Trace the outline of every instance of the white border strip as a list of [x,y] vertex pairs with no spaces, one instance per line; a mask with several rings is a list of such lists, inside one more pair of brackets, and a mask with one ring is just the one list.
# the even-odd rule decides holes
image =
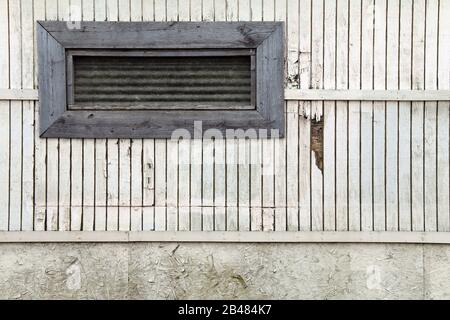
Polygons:
[[250,243],[409,243],[450,244],[450,232],[390,232],[386,231],[364,232],[350,231],[334,232],[330,231],[304,232],[287,231],[273,232],[256,231],[254,232],[212,231],[91,231],[0,231],[0,243],[53,242],[173,242],[199,242]]
[[304,90],[298,89],[285,89],[285,100],[304,100],[308,101],[315,100],[336,100],[351,101],[355,100],[360,101],[450,101],[450,90],[318,90],[308,89]]
[[[285,89],[285,100],[306,100],[304,101],[321,100],[362,101],[450,101],[450,90],[340,90],[290,89]],[[0,89],[0,100],[38,100],[38,91],[34,89]]]
[[0,100],[38,100],[38,91],[33,89],[0,89]]

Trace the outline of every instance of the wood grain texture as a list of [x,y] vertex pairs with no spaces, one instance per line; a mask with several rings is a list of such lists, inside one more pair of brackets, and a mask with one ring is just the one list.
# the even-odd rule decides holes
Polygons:
[[[177,1],[173,0],[61,0],[33,1],[0,0],[0,29],[6,36],[0,38],[0,149],[0,230],[9,230],[0,236],[0,241],[278,241],[426,242],[444,243],[450,229],[449,146],[449,103],[450,99],[448,22],[449,0],[308,1],[240,0]],[[285,22],[283,64],[279,69],[286,101],[279,106],[287,120],[286,139],[197,139],[189,140],[145,139],[140,129],[154,123],[136,114],[129,126],[139,131],[133,139],[123,133],[122,139],[40,138],[38,87],[38,48],[39,26],[34,20],[60,20],[61,25],[76,26],[69,20],[100,21],[194,21],[246,21],[274,21]],[[318,120],[326,126],[323,138],[324,171],[316,165],[316,154],[311,151],[311,140],[321,139],[313,130]],[[264,119],[244,113],[253,127]],[[101,132],[102,120],[84,114]],[[219,119],[207,115],[212,125],[225,129]],[[95,135],[88,129],[75,125],[75,132]],[[33,230],[44,233],[15,233],[10,230]],[[177,120],[178,124],[194,134],[194,129]],[[237,127],[235,118],[224,118]],[[73,124],[72,115],[63,121]],[[47,84],[47,94],[54,94]]]

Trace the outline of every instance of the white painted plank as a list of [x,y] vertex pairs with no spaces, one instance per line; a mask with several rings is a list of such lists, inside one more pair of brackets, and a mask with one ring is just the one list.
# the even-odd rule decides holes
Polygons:
[[[263,207],[262,212],[262,226],[264,231],[274,231],[275,227],[274,223],[275,223],[274,183],[275,175],[274,177],[275,163],[275,150],[274,152],[275,143],[280,139],[264,139],[262,142],[262,204]],[[275,21],[275,4],[274,0],[263,0],[262,5],[262,21]]]
[[237,145],[238,151],[238,231],[247,231],[250,229],[249,192],[249,157],[250,153],[249,148],[250,148],[248,139],[238,139]]
[[[349,230],[354,231],[360,230],[361,223],[360,198],[360,107],[360,102],[348,102],[348,194],[348,218]],[[349,65],[349,89],[360,89],[360,78],[361,80],[360,67],[361,61],[360,57],[361,43],[361,2],[358,0],[350,0],[349,5],[349,61],[352,61]]]
[[262,231],[262,190],[261,185],[262,181],[261,152],[261,144],[259,139],[252,139],[249,141],[250,145],[250,201],[250,215],[251,213],[250,229],[253,231]]
[[167,17],[166,12],[166,1],[164,0],[154,0],[154,13],[155,21],[166,21]]
[[[108,173],[107,150],[107,139],[95,139],[95,190],[95,209],[94,230],[100,230],[104,231],[107,230],[107,181]],[[95,0],[94,5],[94,21],[105,21],[107,12],[106,1],[102,0]]]
[[[299,104],[299,229],[303,231],[309,231],[311,228],[311,152],[310,148],[311,136],[311,101],[300,101]],[[311,67],[311,1],[301,0],[299,4],[300,11],[299,16],[299,84],[301,89],[307,89],[310,87]]]
[[[425,102],[424,121],[424,217],[424,231],[437,231],[437,125],[437,102]],[[435,1],[426,1],[426,10],[425,25],[426,23],[425,38],[426,43],[425,46],[425,89],[437,89],[437,42],[438,38],[439,8],[439,2]]]
[[179,164],[178,155],[178,141],[174,139],[167,139],[167,159],[166,157],[167,165],[167,192],[166,196],[167,202],[167,230],[169,231],[178,230],[178,162]]
[[237,21],[238,19],[238,0],[226,0],[226,20],[229,21]]
[[203,137],[202,148],[202,194],[201,192],[202,200],[202,230],[207,231],[214,230],[214,212],[213,208],[214,202],[214,180],[214,154],[213,156],[214,148],[214,142],[211,138]]
[[71,201],[70,203],[71,207],[71,211],[70,220],[71,218],[70,230],[81,230],[82,222],[82,214],[83,186],[83,143],[81,139],[72,139],[71,142],[71,192]]
[[[95,227],[95,189],[96,185],[95,181],[96,175],[95,142],[95,139],[84,139],[82,142],[83,162],[82,167],[82,209],[81,230],[87,230],[92,231]],[[94,20],[94,0],[83,0],[81,10],[81,20],[86,21],[90,21]]]
[[[238,230],[242,231],[246,231],[250,230],[250,189],[250,143],[248,139],[238,139],[237,145],[238,149],[238,200]],[[249,21],[251,18],[250,0],[238,0],[238,6],[239,21]]]
[[226,225],[228,231],[234,231],[238,230],[238,208],[237,210],[238,202],[238,150],[237,143],[236,139],[227,138],[225,144],[226,142],[226,205],[227,227]]
[[[347,174],[348,176],[347,164],[348,156],[347,158],[348,139],[347,132],[348,102],[336,101],[336,137],[336,150],[336,157],[336,230],[341,231],[347,230],[348,226],[348,209],[347,205],[348,193]],[[343,0],[337,0],[336,27],[336,88],[341,89],[348,89],[348,29],[349,25],[348,16],[348,2]]]
[[[385,130],[386,105],[385,102],[373,102],[373,230],[386,230],[385,205],[386,205],[385,186],[385,160],[386,156],[385,151],[385,141],[386,137]],[[376,89],[386,89],[386,10],[386,1],[383,0],[374,2],[374,64],[374,80],[373,87]]]
[[[202,154],[202,146],[201,133],[198,133],[198,137],[190,141],[190,158],[191,164],[190,171],[190,187],[191,191],[190,200],[190,212],[191,223],[190,221],[191,230],[196,231],[202,230]],[[191,21],[202,21],[202,0],[192,0],[190,4],[190,17]]]
[[285,100],[308,101],[334,101],[338,100],[345,101],[397,101],[446,101],[450,95],[450,90],[412,90],[408,89],[396,90],[376,90],[370,89],[366,90],[356,89],[339,89],[335,90],[319,89],[285,89]]
[[[131,139],[120,139],[119,142],[119,230],[130,230],[131,226],[131,182],[132,178],[131,173]],[[118,5],[119,21],[131,21],[131,15],[130,0],[119,0]]]
[[[319,89],[323,87],[323,63],[324,45],[323,41],[324,23],[323,19],[324,11],[323,2],[319,1],[313,1],[312,4],[311,24],[312,28],[311,33],[311,41],[312,45],[311,50],[311,86],[315,89]],[[323,174],[316,164],[316,156],[314,152],[311,152],[311,227],[313,231],[322,230],[324,225],[323,216]],[[317,101],[311,102],[311,121],[320,121],[323,113],[323,102]]]
[[[373,102],[361,102],[361,148],[360,153],[361,169],[360,173],[361,177],[361,226],[363,231],[373,230],[373,182],[372,178],[373,172],[373,134],[372,130],[373,112]],[[374,54],[373,50],[374,46],[373,40],[374,34],[374,27],[373,23],[374,19],[374,4],[373,0],[364,0],[362,3],[362,20],[361,48],[361,83],[362,89],[373,89],[373,64]]]
[[[412,227],[412,231],[424,231],[424,136],[424,102],[412,102],[411,115],[411,171]],[[424,59],[425,49],[424,45],[425,41],[425,0],[415,0],[413,3],[413,12],[412,55],[412,88],[419,90],[424,89]]]
[[[225,156],[226,162],[226,206],[226,230],[231,231],[236,231],[238,228],[238,219],[237,198],[238,200],[237,191],[238,180],[237,161],[238,163],[237,156],[238,156],[237,143],[235,139],[226,139],[225,144],[226,152]],[[238,0],[226,0],[226,21],[238,21]]]
[[[83,219],[83,178],[83,141],[80,139],[72,139],[70,143],[71,143],[71,210],[70,220],[71,218],[70,230],[81,230]],[[78,21],[82,20],[82,4],[81,0],[70,0],[70,21]]]
[[[449,153],[450,139],[450,102],[438,102],[437,119],[438,119],[437,128],[437,139],[438,143],[437,150],[437,190],[438,231],[450,231],[450,188],[449,184],[450,178],[450,157]],[[450,18],[450,1],[440,1],[439,16],[439,27],[438,78],[438,89],[450,89],[450,63],[448,57],[450,50]]]
[[[0,197],[0,230],[8,230],[9,210],[9,151],[10,127],[9,123],[10,113],[10,101],[0,101],[0,150],[3,150],[0,153],[0,193],[3,197]],[[3,75],[0,78],[0,88],[9,88],[9,36],[0,37],[0,73]],[[5,35],[8,35],[9,22],[8,7],[8,0],[0,0],[0,32]]]
[[119,147],[118,149],[119,141],[116,139],[108,139],[107,142],[107,222],[106,224],[107,230],[118,230],[119,226]]
[[[398,151],[399,157],[398,161],[399,191],[399,227],[401,231],[411,231],[411,138],[410,134],[411,128],[411,103],[405,102],[399,102],[399,137],[398,143],[399,147]],[[412,54],[411,50],[412,20],[412,0],[402,0],[400,10],[400,26],[399,71],[400,77],[399,79],[400,89],[411,89],[411,64]]]
[[[119,139],[107,139],[107,222],[106,224],[107,230],[119,230],[119,156]],[[117,0],[107,0],[106,5],[106,19],[109,21],[119,21],[119,4]]]
[[[154,220],[155,216],[154,199],[154,165],[155,161],[154,154],[154,139],[144,139],[143,142],[142,174],[143,190],[142,198],[143,196],[142,221],[142,230],[155,230],[155,225]],[[152,0],[142,2],[142,17],[143,21],[154,21],[154,2]]]
[[214,230],[221,231],[226,230],[226,212],[225,208],[226,202],[226,186],[225,153],[225,139],[215,139],[214,144],[214,215],[215,221]]
[[[299,201],[298,197],[299,193],[298,189],[299,185],[298,178],[298,147],[294,147],[298,145],[299,130],[298,107],[298,102],[288,101],[286,113],[286,142],[287,146],[286,153],[287,212],[287,231],[297,231],[299,228],[299,209],[298,207]],[[287,86],[291,88],[298,88],[299,82],[299,15],[299,2],[295,0],[291,0],[287,2],[287,69]]]
[[[59,224],[58,222],[59,218],[58,198],[59,184],[59,144],[58,139],[46,139],[47,143],[47,169],[46,171],[47,205],[46,230],[58,230]],[[46,9],[45,18],[48,20],[57,20],[58,16],[58,4],[57,0],[48,0],[46,3]]]
[[[0,193],[3,197],[0,197],[0,230],[8,230],[9,184],[9,116],[10,118],[9,109],[9,101],[0,101],[0,148],[3,152],[0,152]],[[3,75],[0,78],[0,88],[9,88],[9,36],[0,37],[0,73]],[[0,0],[0,33],[8,35],[9,16],[8,15],[8,0]]]
[[[386,170],[386,230],[391,231],[397,231],[399,226],[398,217],[398,124],[398,102],[386,102]],[[387,39],[386,58],[386,83],[387,89],[398,89],[399,37],[399,11],[400,7],[399,0],[395,0],[387,2]]]
[[155,193],[154,184],[154,176],[155,178],[154,170],[155,166],[154,165],[155,161],[154,154],[154,139],[145,139],[143,142],[143,184],[143,220],[142,224],[143,230],[154,230],[155,226],[154,221],[154,191]]
[[[68,139],[58,139],[59,143],[58,148],[59,177],[58,210],[58,227],[60,231],[65,231],[70,230],[71,220],[71,141]],[[58,0],[57,7],[58,21],[70,21],[70,0]]]
[[[143,190],[143,170],[142,165],[143,139],[132,139],[131,144],[131,213],[130,230],[139,231],[143,229],[142,225],[143,221],[143,196],[142,198]],[[130,21],[142,21],[143,17],[142,7],[143,3],[141,0],[130,0]]]
[[[336,209],[335,204],[336,200],[335,161],[335,146],[336,102],[325,101],[324,104],[324,118],[323,141],[323,165],[324,221],[324,230],[331,231],[336,230]],[[336,89],[336,1],[326,1],[324,9],[324,89]]]
[[[10,160],[9,173],[9,230],[20,230],[22,215],[22,200],[21,196],[22,190],[22,101],[10,101],[10,141],[9,162]],[[11,88],[21,88],[22,84],[22,63],[21,18],[21,1],[14,1],[9,3],[9,52],[10,56],[9,77]]]
[[155,230],[158,231],[166,230],[166,140],[162,139],[155,139],[154,163],[155,185],[155,214],[154,216]]
[[[263,220],[262,213],[263,215],[262,202],[262,139],[251,139],[250,142],[250,212],[251,216],[250,227],[251,231],[259,231],[263,230]],[[263,13],[263,5],[262,0],[251,0],[251,10],[250,15],[251,21],[261,21]]]
[[[34,196],[33,192],[34,178],[34,101],[24,101],[22,105],[22,187],[22,209],[21,230],[29,231],[33,230],[34,211]],[[33,56],[34,52],[33,29],[33,2],[30,0],[23,0],[21,6],[22,28],[22,87],[27,88],[34,88],[34,73]]]
[[[179,161],[178,166],[178,228],[181,231],[186,231],[190,230],[190,141],[187,139],[181,139],[178,143],[178,157]],[[178,17],[179,21],[190,21],[190,5],[189,1],[178,1]]]
[[131,217],[131,170],[131,144],[129,139],[119,139],[119,179],[118,183],[119,189],[119,227],[118,225],[120,231],[125,231],[130,229]]

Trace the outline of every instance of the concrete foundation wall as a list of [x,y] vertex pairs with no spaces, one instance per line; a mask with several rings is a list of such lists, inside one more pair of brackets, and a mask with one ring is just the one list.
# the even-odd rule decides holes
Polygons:
[[441,245],[383,244],[229,244],[163,243],[37,244],[0,244],[0,299],[7,299],[187,299],[362,299],[366,298],[385,299],[431,299],[450,298],[450,246]]

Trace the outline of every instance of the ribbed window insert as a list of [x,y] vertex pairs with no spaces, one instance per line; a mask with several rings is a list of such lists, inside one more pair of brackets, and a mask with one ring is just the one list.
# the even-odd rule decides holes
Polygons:
[[216,56],[162,57],[122,56],[118,57],[92,55],[94,56],[73,56],[73,104],[69,105],[69,109],[104,109],[108,110],[135,109],[183,109],[187,110],[198,109],[255,109],[252,97],[252,83],[251,56]]

